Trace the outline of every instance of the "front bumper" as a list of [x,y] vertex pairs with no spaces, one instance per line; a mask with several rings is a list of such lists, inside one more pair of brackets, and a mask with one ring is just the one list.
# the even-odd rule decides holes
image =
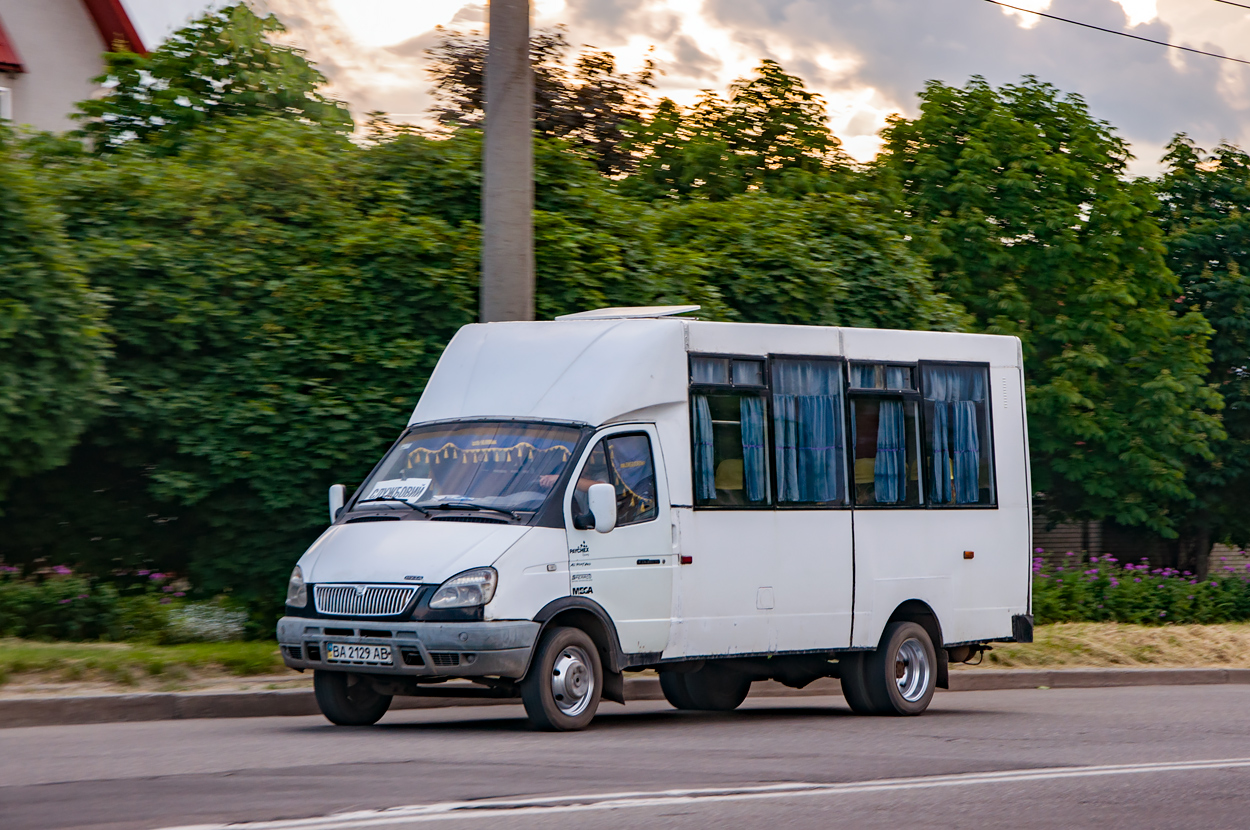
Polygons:
[[[498,677],[518,679],[524,675],[541,626],[533,621],[467,622],[382,622],[375,620],[346,619],[340,620],[282,617],[277,624],[277,635],[285,665],[297,669],[321,669],[419,677]],[[386,665],[325,661],[327,642],[368,645],[389,645],[394,663]]]

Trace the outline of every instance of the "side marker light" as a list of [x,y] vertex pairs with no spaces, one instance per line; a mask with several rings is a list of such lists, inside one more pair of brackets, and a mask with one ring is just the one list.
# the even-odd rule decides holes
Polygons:
[[693,560],[693,556],[683,555],[680,558],[680,564],[685,565],[692,564]]
[[974,551],[963,551],[963,558],[966,560],[970,560],[974,558]]

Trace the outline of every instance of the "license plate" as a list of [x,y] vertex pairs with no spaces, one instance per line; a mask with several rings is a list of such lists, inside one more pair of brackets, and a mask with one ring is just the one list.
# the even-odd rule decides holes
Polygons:
[[344,662],[374,664],[393,664],[391,647],[386,646],[327,643],[325,646],[327,662]]

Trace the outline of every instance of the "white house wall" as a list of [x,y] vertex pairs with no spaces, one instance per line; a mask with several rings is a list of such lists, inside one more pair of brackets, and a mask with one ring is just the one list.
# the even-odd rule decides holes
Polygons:
[[42,130],[63,131],[78,126],[69,117],[76,102],[92,97],[98,87],[91,81],[105,70],[102,54],[105,50],[99,34],[81,0],[0,0],[0,18],[27,72],[12,75],[0,74],[0,86],[11,88],[13,123],[21,125],[29,125]]

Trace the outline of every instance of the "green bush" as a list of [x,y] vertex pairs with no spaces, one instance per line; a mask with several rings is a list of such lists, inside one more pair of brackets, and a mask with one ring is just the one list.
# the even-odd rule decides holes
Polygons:
[[1143,559],[1141,563],[1121,563],[1113,556],[1093,557],[1086,563],[1076,554],[1069,553],[1062,564],[1047,564],[1040,555],[1034,559],[1033,607],[1036,623],[1112,621],[1141,624],[1208,624],[1250,621],[1250,571],[1227,566],[1219,573],[1200,581],[1190,572],[1167,568],[1153,568]]
[[113,574],[109,580],[79,576],[61,565],[23,578],[15,567],[0,566],[0,636],[47,641],[131,641],[158,644],[230,641],[243,638],[246,612],[229,606],[221,600],[188,603],[169,575],[144,571]]

